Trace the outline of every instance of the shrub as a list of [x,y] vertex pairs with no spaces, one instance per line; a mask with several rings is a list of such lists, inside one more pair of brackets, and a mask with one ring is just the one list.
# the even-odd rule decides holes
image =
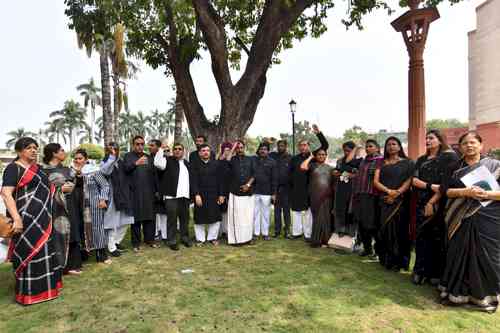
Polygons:
[[95,160],[99,161],[103,159],[104,157],[104,150],[101,146],[93,144],[81,144],[76,148],[72,151],[71,155],[73,158],[76,151],[76,150],[81,149],[85,149],[88,155],[88,159]]

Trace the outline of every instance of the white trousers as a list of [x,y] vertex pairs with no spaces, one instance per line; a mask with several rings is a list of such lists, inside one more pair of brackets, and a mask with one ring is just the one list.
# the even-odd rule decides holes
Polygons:
[[228,214],[227,212],[223,212],[222,215],[222,221],[220,227],[220,235],[225,234],[227,235],[228,225]]
[[254,235],[257,236],[263,235],[264,236],[268,236],[269,234],[270,221],[271,207],[271,195],[261,195],[257,194],[254,195],[255,199],[254,220]]
[[165,214],[156,214],[156,229],[155,236],[162,239],[162,240],[166,240],[167,238],[167,215]]
[[253,236],[253,219],[255,200],[253,196],[238,196],[230,193],[229,197],[228,208],[228,244],[240,244],[250,242]]
[[312,214],[310,209],[304,211],[292,211],[292,236],[299,236],[304,235],[305,238],[310,238],[312,233]]
[[[203,242],[217,240],[221,223],[219,222],[215,222],[217,223],[207,224],[209,225],[201,224],[194,224],[194,228],[196,240],[199,242]],[[205,230],[205,226],[207,226],[207,231]]]
[[113,252],[117,250],[116,244],[120,244],[123,240],[127,232],[128,225],[122,225],[124,226],[116,227],[117,228],[107,230],[108,232],[108,250],[109,252]]

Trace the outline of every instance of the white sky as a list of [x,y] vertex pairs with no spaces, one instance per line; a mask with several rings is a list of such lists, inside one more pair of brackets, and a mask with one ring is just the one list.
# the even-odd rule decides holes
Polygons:
[[[288,103],[293,97],[298,103],[297,120],[307,119],[318,124],[329,135],[341,135],[344,130],[356,124],[371,132],[380,129],[407,130],[407,78],[408,58],[402,37],[391,28],[390,22],[405,11],[400,9],[390,18],[382,10],[366,17],[364,31],[353,29],[346,31],[340,20],[346,13],[342,2],[330,15],[328,32],[319,39],[309,39],[296,44],[295,48],[282,54],[283,63],[269,70],[266,93],[260,104],[253,124],[249,131],[251,135],[277,135],[290,130],[291,124]],[[75,87],[93,77],[100,83],[97,56],[89,60],[84,51],[78,49],[73,31],[68,30],[63,1],[11,1],[4,3],[0,12],[0,62],[2,66],[0,85],[0,148],[7,139],[6,132],[22,127],[36,132],[48,118],[50,112],[61,108],[65,100],[73,98],[81,102]],[[456,118],[468,120],[467,32],[475,28],[475,8],[482,0],[473,0],[451,6],[447,3],[440,5],[441,18],[432,24],[425,54],[427,106],[427,118]],[[153,70],[144,64],[138,80],[129,82],[130,108],[134,111],[166,110],[167,101],[174,95],[171,89],[173,80],[164,76],[163,69]],[[208,60],[194,64],[192,72],[197,86],[197,93],[208,115],[216,115],[220,106],[219,97]]]

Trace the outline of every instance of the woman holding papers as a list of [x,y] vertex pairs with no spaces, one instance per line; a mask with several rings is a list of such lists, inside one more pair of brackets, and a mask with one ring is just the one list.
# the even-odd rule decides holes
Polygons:
[[445,269],[439,287],[443,304],[472,304],[485,311],[492,312],[496,310],[500,291],[500,161],[481,156],[482,140],[476,132],[469,132],[462,136],[459,141],[460,146],[463,156],[458,168],[446,183],[446,193],[449,199],[445,219],[448,229],[447,235],[448,245]]

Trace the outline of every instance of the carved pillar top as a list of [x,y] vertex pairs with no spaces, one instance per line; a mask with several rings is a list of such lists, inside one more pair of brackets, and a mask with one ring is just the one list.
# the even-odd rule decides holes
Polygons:
[[408,5],[410,8],[410,10],[413,10],[418,9],[418,8],[420,4],[421,0],[408,0]]
[[409,4],[411,9],[395,20],[391,24],[396,31],[401,32],[410,56],[410,58],[418,57],[422,57],[429,30],[430,23],[439,18],[439,13],[436,8],[426,8],[418,9],[418,6],[421,0],[409,0]]

